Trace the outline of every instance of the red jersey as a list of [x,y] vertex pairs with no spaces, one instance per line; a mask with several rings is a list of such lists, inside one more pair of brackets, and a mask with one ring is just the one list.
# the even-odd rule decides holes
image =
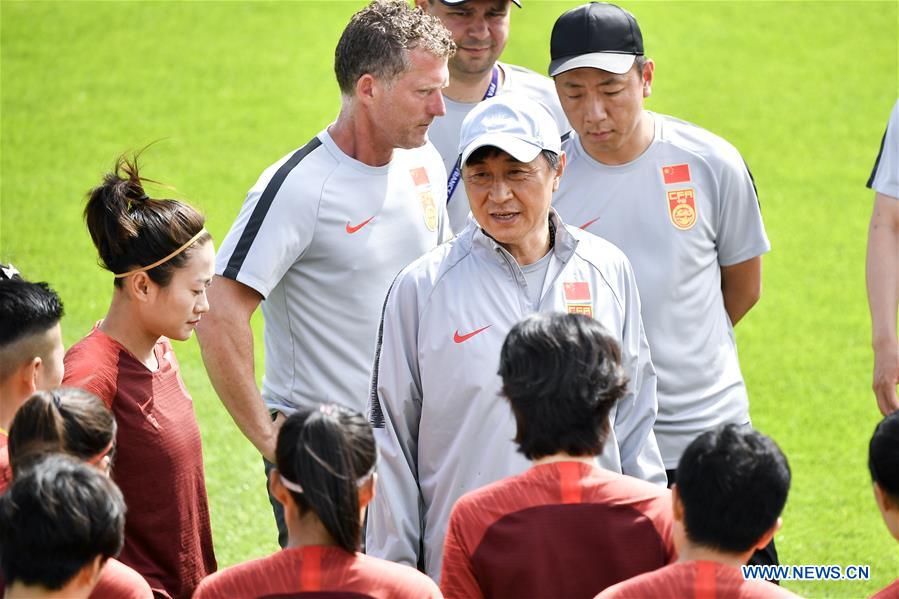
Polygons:
[[871,599],[899,599],[899,578],[897,580],[883,589],[882,589],[872,596]]
[[599,594],[596,599],[644,599],[648,597],[679,597],[685,599],[785,599],[799,597],[779,586],[763,580],[745,580],[739,568],[711,561],[690,561],[676,563],[617,584]]
[[592,597],[607,586],[672,562],[676,557],[673,543],[670,492],[664,488],[580,462],[568,461],[534,466],[521,475],[506,478],[465,495],[455,504],[450,519],[444,549],[441,589],[447,598],[491,597]]
[[439,589],[431,579],[413,568],[358,553],[352,554],[334,546],[308,546],[285,549],[267,557],[228,567],[203,580],[194,595],[194,599],[232,599],[250,597],[261,599],[280,599],[305,597],[323,599],[328,597],[352,599],[425,599],[441,597]]
[[109,559],[104,565],[98,582],[90,594],[89,599],[153,599],[153,594],[146,580],[134,570],[115,559]]
[[116,454],[112,477],[121,489],[127,506],[124,547],[118,559],[142,574],[156,594],[180,599],[189,597],[200,580],[216,569],[205,484],[200,436],[191,399],[180,377],[179,366],[169,341],[162,337],[154,347],[159,369],[151,371],[118,342],[96,328],[66,353],[64,384],[83,388],[97,395],[113,412],[118,426]]
[[6,434],[0,431],[0,495],[8,488],[12,480],[12,473],[9,460],[8,449],[8,438]]

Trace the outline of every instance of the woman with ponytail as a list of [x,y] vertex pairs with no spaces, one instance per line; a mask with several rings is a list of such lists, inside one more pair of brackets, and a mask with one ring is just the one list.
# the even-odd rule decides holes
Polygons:
[[116,466],[112,476],[121,489],[128,508],[124,546],[120,559],[146,577],[156,597],[188,598],[203,577],[216,570],[204,476],[200,436],[191,398],[181,379],[179,366],[169,339],[187,340],[208,307],[205,291],[214,271],[214,252],[211,237],[204,227],[204,217],[188,204],[175,200],[149,198],[135,160],[121,158],[99,186],[90,192],[84,215],[102,266],[114,274],[112,301],[104,319],[66,354],[64,384],[83,388],[97,395],[112,412],[118,424]]
[[203,581],[195,593],[195,599],[273,596],[338,596],[423,599],[441,597],[439,589],[427,576],[409,567],[358,553],[363,512],[375,493],[377,450],[371,427],[361,414],[336,405],[325,405],[315,409],[302,408],[287,419],[279,432],[276,448],[276,468],[270,472],[271,493],[283,505],[288,534],[288,544],[286,548],[270,556],[224,569]]
[[[108,475],[115,457],[116,423],[113,415],[95,395],[80,389],[62,388],[52,391],[42,391],[31,396],[18,410],[10,428],[8,451],[14,476],[23,470],[30,461],[39,459],[48,453],[63,453],[86,462]],[[90,594],[90,599],[151,599],[152,592],[147,582],[134,570],[115,559],[108,559],[103,565],[98,582]],[[0,579],[0,596],[4,595],[3,583]]]

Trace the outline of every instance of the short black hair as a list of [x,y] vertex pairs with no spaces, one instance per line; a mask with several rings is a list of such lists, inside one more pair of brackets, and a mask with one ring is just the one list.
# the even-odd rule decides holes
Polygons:
[[17,473],[9,488],[0,498],[0,564],[8,586],[17,581],[30,586],[39,585],[50,590],[59,590],[83,568],[99,556],[103,561],[118,554],[123,544],[125,507],[121,493],[114,483],[97,469],[62,454],[50,454]]
[[501,350],[499,372],[502,382],[502,394],[509,400],[517,425],[516,442],[521,453],[531,460],[561,452],[573,455],[597,455],[601,453],[607,434],[607,420],[611,407],[626,393],[627,379],[622,369],[619,345],[596,320],[580,314],[540,313],[529,317],[514,326],[508,334]]
[[684,508],[686,535],[692,543],[728,553],[742,553],[751,549],[768,530],[775,525],[785,505],[791,479],[791,472],[785,455],[771,438],[744,425],[728,424],[702,434],[689,445],[683,454],[677,468],[676,483],[679,496]]
[[44,282],[30,282],[22,278],[11,266],[7,267],[0,264],[0,381],[4,381],[26,362],[36,356],[44,356],[50,349],[43,335],[58,324],[64,313],[63,306],[58,294]]
[[876,427],[869,443],[869,455],[868,464],[873,483],[877,483],[886,494],[895,501],[899,503],[899,410],[885,417]]
[[57,324],[63,316],[63,306],[58,294],[43,282],[29,282],[17,275],[9,277],[0,274],[0,349],[28,336],[43,333]]

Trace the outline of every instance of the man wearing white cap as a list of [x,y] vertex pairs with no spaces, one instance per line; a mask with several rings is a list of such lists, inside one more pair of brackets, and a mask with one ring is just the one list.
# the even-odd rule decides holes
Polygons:
[[521,7],[521,0],[414,0],[421,9],[438,17],[451,32],[457,47],[455,55],[450,58],[448,64],[450,75],[449,85],[443,91],[447,114],[435,118],[428,131],[429,137],[442,157],[448,174],[447,189],[448,194],[447,207],[451,228],[456,233],[461,232],[467,221],[469,206],[458,163],[460,127],[465,116],[481,101],[502,93],[519,93],[543,104],[551,113],[560,131],[565,134],[570,128],[560,105],[551,80],[526,68],[497,61],[506,45],[509,36],[511,3]]
[[598,463],[604,467],[663,485],[666,477],[652,430],[656,411],[655,376],[643,330],[635,281],[628,261],[616,247],[594,236],[566,226],[550,206],[552,193],[558,186],[565,164],[557,126],[547,110],[532,100],[511,93],[481,103],[464,119],[461,132],[462,173],[474,219],[461,235],[412,263],[397,276],[385,303],[374,366],[369,412],[381,454],[379,491],[368,512],[366,551],[375,556],[413,565],[422,562],[426,572],[435,579],[439,576],[446,528],[452,505],[464,493],[527,469],[530,461],[516,451],[514,418],[499,394],[501,383],[497,370],[501,345],[512,325],[534,312],[582,313],[596,318],[621,345],[623,366],[630,382],[627,394],[609,416],[611,431]]

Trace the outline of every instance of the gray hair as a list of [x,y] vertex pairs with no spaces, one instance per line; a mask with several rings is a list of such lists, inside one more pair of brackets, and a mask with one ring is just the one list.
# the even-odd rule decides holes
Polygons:
[[342,34],[335,52],[335,73],[341,92],[345,95],[352,95],[358,79],[366,73],[380,80],[392,81],[410,69],[408,52],[420,48],[438,57],[450,57],[455,53],[456,47],[451,35],[438,18],[422,12],[420,8],[412,8],[403,0],[376,0],[354,15]]

